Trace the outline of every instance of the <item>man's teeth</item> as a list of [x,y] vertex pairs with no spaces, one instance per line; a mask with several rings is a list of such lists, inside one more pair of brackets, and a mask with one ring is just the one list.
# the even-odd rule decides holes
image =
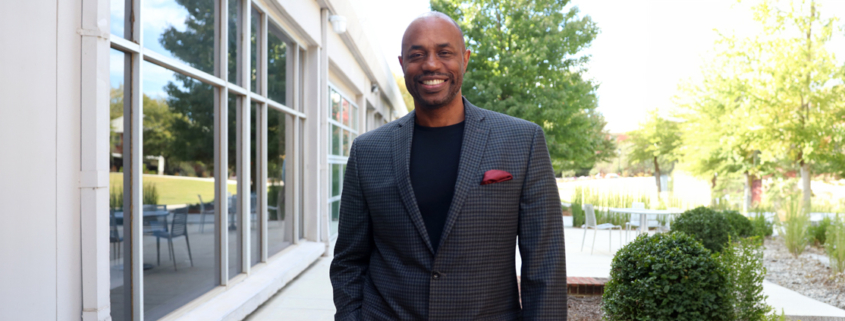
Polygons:
[[444,80],[440,79],[436,79],[434,80],[426,80],[422,82],[426,85],[436,85],[444,82]]

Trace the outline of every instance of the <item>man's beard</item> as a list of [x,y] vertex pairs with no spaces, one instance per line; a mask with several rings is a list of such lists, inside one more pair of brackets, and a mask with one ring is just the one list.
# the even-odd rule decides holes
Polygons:
[[[444,106],[453,100],[457,95],[461,88],[462,78],[458,80],[453,73],[427,73],[413,77],[414,78],[411,86],[408,86],[406,80],[406,86],[409,92],[419,106],[428,110],[435,110]],[[420,79],[426,76],[446,76],[449,80],[449,86],[447,95],[441,99],[434,99],[426,100],[421,97],[418,86],[420,86]]]

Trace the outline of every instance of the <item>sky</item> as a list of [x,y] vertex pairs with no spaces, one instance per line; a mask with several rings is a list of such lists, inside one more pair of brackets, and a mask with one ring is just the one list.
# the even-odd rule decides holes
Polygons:
[[[657,109],[664,112],[673,107],[672,100],[681,81],[697,81],[702,63],[710,54],[718,35],[714,29],[726,34],[749,36],[759,31],[751,16],[748,1],[738,4],[736,0],[572,0],[568,7],[577,6],[582,15],[589,15],[602,31],[585,53],[592,57],[588,66],[587,77],[598,83],[599,110],[608,122],[607,128],[612,133],[621,133],[635,129],[651,109]],[[404,28],[417,16],[429,10],[429,2],[425,0],[402,0],[401,10],[397,10],[396,0],[350,0],[355,2],[358,15],[372,43],[380,49],[395,74],[403,74],[397,60]],[[835,13],[845,20],[845,0],[821,0],[822,15]],[[841,62],[845,56],[845,37],[841,31],[829,48]]]

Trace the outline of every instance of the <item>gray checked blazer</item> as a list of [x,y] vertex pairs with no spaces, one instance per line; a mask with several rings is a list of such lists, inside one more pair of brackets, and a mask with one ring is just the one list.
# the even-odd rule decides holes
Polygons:
[[[344,179],[340,210],[339,233],[330,272],[338,320],[566,320],[567,302],[564,243],[560,199],[542,129],[533,123],[476,107],[464,99],[465,127],[455,192],[437,253],[433,250],[410,183],[409,164],[415,112],[356,138],[352,146]],[[513,176],[512,180],[480,186],[485,171],[494,169],[507,171]],[[520,305],[515,264],[515,250],[518,245],[522,260]]]

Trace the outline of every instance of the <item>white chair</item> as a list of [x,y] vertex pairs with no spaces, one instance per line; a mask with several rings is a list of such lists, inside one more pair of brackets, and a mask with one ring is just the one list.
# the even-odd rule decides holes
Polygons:
[[[628,234],[632,227],[638,228],[641,226],[640,219],[640,215],[644,214],[630,214],[629,222],[625,223],[626,234],[625,239],[627,243],[628,239],[629,239]],[[647,228],[656,228],[660,226],[660,224],[657,220],[655,215],[648,215]],[[641,202],[633,202],[631,208],[636,209],[645,209],[645,204]]]
[[595,242],[596,235],[598,230],[609,230],[609,251],[611,251],[611,235],[613,229],[620,229],[620,248],[621,246],[621,236],[622,228],[618,226],[608,223],[597,225],[597,222],[593,205],[589,204],[584,204],[582,208],[585,214],[586,223],[582,227],[585,231],[582,240],[582,246],[581,251],[583,251],[585,241],[588,228],[589,229],[595,229],[593,244],[591,250],[591,256],[594,250]]

